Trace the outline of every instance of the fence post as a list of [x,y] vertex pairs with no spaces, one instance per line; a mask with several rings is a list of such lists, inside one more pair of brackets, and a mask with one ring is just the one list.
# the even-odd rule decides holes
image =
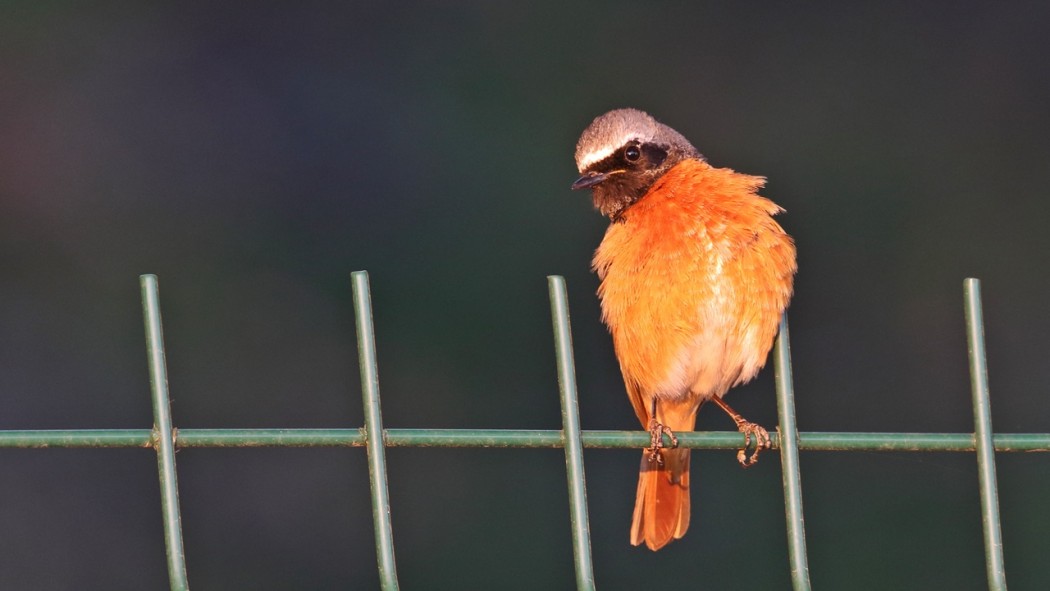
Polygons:
[[582,591],[593,591],[595,587],[592,563],[583,455],[577,398],[577,390],[573,356],[571,329],[564,277],[559,276],[547,276],[551,306],[563,424],[562,436],[566,459],[567,477],[570,496],[570,510],[577,588]]
[[385,591],[396,591],[399,586],[397,581],[387,480],[384,440],[382,428],[380,397],[368,274],[364,270],[352,273],[359,359],[365,419],[366,441],[372,499],[378,563],[381,587]]
[[188,585],[182,536],[174,450],[174,431],[172,426],[161,315],[159,301],[158,277],[149,273],[140,277],[154,421],[151,442],[157,451],[157,456],[166,550],[170,584],[172,591],[188,591]]
[[979,471],[980,492],[987,575],[989,588],[994,591],[1006,591],[1006,584],[997,491],[997,482],[991,420],[990,402],[986,361],[980,283],[979,279],[967,278],[964,282],[965,311],[975,427],[975,442]]
[[782,316],[774,356],[779,428],[779,443],[781,458],[790,564],[793,589],[797,591],[809,591],[811,588],[806,547],[798,454],[798,435],[795,417],[793,382],[790,352],[790,339],[786,313]]

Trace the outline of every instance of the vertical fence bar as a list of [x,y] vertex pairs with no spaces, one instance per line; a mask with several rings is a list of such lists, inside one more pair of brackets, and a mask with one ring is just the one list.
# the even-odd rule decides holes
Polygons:
[[366,441],[373,509],[377,556],[381,588],[385,591],[396,591],[399,586],[397,581],[387,480],[385,453],[380,404],[380,397],[368,274],[364,270],[352,273],[354,303],[365,421]]
[[788,322],[786,312],[781,320],[774,356],[779,427],[779,443],[781,456],[790,565],[793,589],[797,591],[809,591],[811,588],[806,547],[802,501],[800,469],[798,455],[798,436],[795,415],[793,383]]
[[1006,591],[1006,585],[997,490],[997,482],[991,420],[990,402],[986,361],[980,283],[978,279],[968,278],[964,281],[965,313],[975,426],[975,442],[979,471],[980,492],[988,585],[992,591]]
[[562,437],[565,451],[568,485],[570,497],[570,511],[577,586],[578,590],[593,591],[595,587],[592,562],[583,455],[578,409],[577,390],[573,356],[571,329],[565,282],[562,276],[548,276],[548,283],[552,316],[563,425]]
[[139,276],[142,298],[153,410],[155,422],[151,437],[157,456],[166,550],[170,585],[172,591],[187,591],[188,587],[181,527],[174,449],[174,437],[171,416],[157,276],[149,274]]

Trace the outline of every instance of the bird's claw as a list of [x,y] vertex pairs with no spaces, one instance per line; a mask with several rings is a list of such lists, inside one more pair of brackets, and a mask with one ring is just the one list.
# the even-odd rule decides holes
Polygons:
[[660,423],[655,418],[650,420],[649,427],[649,431],[651,438],[651,444],[648,450],[648,458],[650,463],[655,462],[662,467],[663,463],[663,458],[660,450],[664,447],[663,440],[664,433],[669,436],[671,440],[671,447],[675,449],[678,445],[678,441],[676,436],[670,428]]
[[[737,459],[743,468],[747,468],[757,463],[761,449],[771,449],[771,440],[767,430],[758,424],[747,421],[742,421],[737,424],[739,432],[744,433],[745,439],[745,445],[742,449],[738,450]],[[748,449],[752,447],[752,437],[754,437],[754,447],[750,457],[747,453]]]

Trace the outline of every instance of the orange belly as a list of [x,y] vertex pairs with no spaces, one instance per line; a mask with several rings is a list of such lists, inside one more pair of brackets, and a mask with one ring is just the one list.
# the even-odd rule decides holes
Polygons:
[[706,399],[752,378],[765,363],[781,315],[791,295],[795,261],[794,242],[770,216],[782,210],[776,204],[756,194],[765,179],[714,167],[694,159],[682,161],[658,180],[645,196],[625,211],[620,221],[611,225],[595,255],[593,265],[599,276],[603,319],[609,327],[628,389],[637,390],[647,401],[654,397],[665,400]]

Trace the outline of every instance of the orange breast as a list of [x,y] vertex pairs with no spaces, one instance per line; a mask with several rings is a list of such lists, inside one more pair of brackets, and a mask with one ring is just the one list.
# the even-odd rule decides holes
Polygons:
[[796,265],[793,241],[771,217],[782,209],[756,193],[765,179],[716,168],[698,160],[685,160],[670,170],[608,230],[594,257],[593,266],[602,281],[599,290],[604,320],[609,327],[626,382],[647,397],[674,399],[720,395],[735,384],[751,379],[765,363],[780,317],[790,298]]

